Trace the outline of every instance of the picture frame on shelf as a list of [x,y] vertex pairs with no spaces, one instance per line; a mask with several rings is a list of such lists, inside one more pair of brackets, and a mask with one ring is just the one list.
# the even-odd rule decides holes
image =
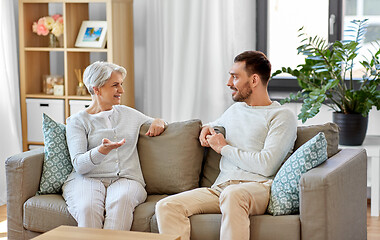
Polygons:
[[107,22],[105,21],[83,21],[80,29],[75,43],[75,47],[92,48],[104,48],[106,43],[107,29]]

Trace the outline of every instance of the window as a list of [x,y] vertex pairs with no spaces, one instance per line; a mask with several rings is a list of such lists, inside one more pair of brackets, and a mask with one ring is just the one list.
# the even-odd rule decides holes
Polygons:
[[[331,42],[344,38],[343,32],[343,28],[347,26],[351,20],[358,19],[369,18],[369,24],[365,42],[362,50],[368,54],[368,50],[373,42],[380,39],[380,0],[276,0],[256,0],[257,30],[258,34],[256,48],[266,53],[271,61],[273,71],[277,70],[281,67],[295,67],[303,61],[303,56],[298,55],[296,49],[300,44],[300,39],[298,39],[298,29],[304,25],[305,32],[312,36],[316,35],[323,36]],[[299,89],[297,82],[293,77],[283,75],[272,79],[268,90],[277,91],[294,91]],[[359,63],[358,68],[356,76],[361,76]]]
[[[339,6],[335,3],[329,3],[335,0],[257,0],[257,31],[258,29],[257,49],[266,53],[271,61],[273,72],[283,67],[290,67],[294,68],[303,61],[304,57],[297,54],[297,48],[300,44],[298,28],[304,27],[305,32],[312,36],[317,35],[322,36],[332,41],[336,39],[340,38],[341,27],[338,23],[337,18],[339,18]],[[294,91],[299,89],[297,82],[294,77],[284,75],[280,75],[270,81],[269,90],[278,91]]]
[[[378,47],[376,41],[380,41],[380,0],[343,0],[344,4],[343,27],[346,28],[350,25],[352,20],[357,20],[368,19],[368,25],[367,30],[363,44],[359,52],[359,56],[363,56],[362,58],[358,58],[354,66],[353,78],[361,78],[363,74],[362,68],[359,62],[361,60],[365,60],[365,57],[370,58],[372,51],[374,54],[374,45]],[[347,37],[344,33],[343,39],[347,39]]]
[[304,56],[297,54],[297,47],[300,46],[300,41],[298,29],[304,26],[304,32],[311,36],[319,35],[326,39],[328,38],[328,0],[268,0],[268,43],[267,54],[272,63],[272,67],[274,71],[283,67],[287,67],[296,68],[298,64],[304,61]]

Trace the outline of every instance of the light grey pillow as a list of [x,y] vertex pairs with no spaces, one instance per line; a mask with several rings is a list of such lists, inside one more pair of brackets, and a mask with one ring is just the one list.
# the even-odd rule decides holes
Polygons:
[[323,132],[325,136],[327,143],[327,150],[328,156],[329,158],[334,155],[338,152],[339,136],[339,129],[337,124],[331,122],[320,125],[316,125],[302,126],[297,127],[297,138],[294,147],[294,151],[295,151],[301,146],[312,138],[320,132]]
[[199,187],[199,179],[202,165],[203,149],[198,140],[201,127],[201,120],[188,120],[190,121],[177,122],[169,124],[165,130],[160,136],[150,137],[145,135],[150,125],[145,123],[141,128],[137,146],[142,170],[148,194],[173,194],[185,191]]

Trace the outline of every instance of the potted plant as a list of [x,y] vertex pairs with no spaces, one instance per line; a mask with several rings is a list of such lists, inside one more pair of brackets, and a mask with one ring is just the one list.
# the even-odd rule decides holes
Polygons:
[[353,79],[354,64],[363,41],[367,26],[367,19],[363,20],[353,20],[352,25],[347,31],[349,40],[336,41],[333,43],[329,43],[322,38],[317,36],[311,37],[304,33],[303,28],[299,29],[301,39],[301,44],[298,48],[298,54],[306,55],[305,61],[294,69],[285,67],[273,73],[272,77],[282,73],[287,73],[297,78],[298,83],[302,90],[295,94],[291,93],[288,98],[281,101],[282,104],[288,102],[302,99],[303,103],[298,118],[304,122],[308,119],[313,117],[318,113],[321,106],[325,104],[334,110],[333,119],[340,127],[340,144],[345,145],[361,145],[364,140],[366,134],[368,121],[368,113],[374,105],[379,111],[380,107],[380,93],[379,89],[380,79],[380,65],[379,61],[380,49],[379,45],[372,44],[375,49],[371,54],[371,58],[364,58],[360,63],[364,68],[363,74],[361,79]]

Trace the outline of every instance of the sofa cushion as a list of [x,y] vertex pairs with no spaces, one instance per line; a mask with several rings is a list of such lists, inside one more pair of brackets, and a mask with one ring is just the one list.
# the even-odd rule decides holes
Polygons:
[[155,213],[155,206],[158,201],[166,197],[168,195],[148,195],[148,196],[145,202],[137,206],[133,214],[133,222],[131,228],[132,231],[147,232],[151,232],[151,227],[150,225],[152,217]]
[[251,239],[260,239],[283,240],[301,240],[301,227],[300,216],[298,215],[273,216],[265,214],[266,215],[259,215],[250,217],[251,221],[250,228],[251,235]]
[[202,164],[203,152],[203,148],[200,144],[198,139],[201,127],[201,120],[189,120],[189,121],[170,123],[160,136],[154,137],[145,136],[150,124],[144,124],[140,130],[140,134],[137,146],[142,170],[148,194],[174,194],[195,188],[199,186],[199,180]]
[[320,132],[323,132],[325,136],[327,143],[327,150],[328,156],[329,158],[334,155],[338,152],[339,136],[339,129],[337,124],[331,122],[323,124],[319,125],[317,125],[301,126],[297,127],[297,137],[294,148],[294,151],[298,149],[301,146],[312,138]]
[[[265,214],[265,215],[250,216],[250,239],[260,239],[283,240],[299,240],[301,229],[300,216],[298,215],[273,216]],[[220,238],[221,214],[198,214],[190,217],[191,227],[191,240],[219,240]],[[152,232],[158,233],[157,222],[155,215],[152,218]]]
[[78,226],[75,220],[67,210],[67,206],[64,200],[61,195],[57,194],[47,194],[45,195],[38,195],[33,197],[29,199],[24,203],[23,210],[23,217],[24,221],[23,224],[24,228],[31,231],[40,232],[45,232],[62,225]]
[[64,182],[72,170],[72,166],[68,149],[66,139],[66,126],[60,123],[55,122],[55,121],[45,114],[43,114],[43,131],[45,148],[44,149],[45,156],[43,166],[43,170],[40,183],[38,194],[46,194],[57,193],[61,192],[61,188]]
[[[205,148],[205,152],[204,156],[200,185],[202,187],[210,187],[214,183],[220,172],[219,164],[221,157],[221,155],[216,152],[211,148]],[[215,131],[224,135],[225,135],[225,129],[222,127],[216,126],[218,127],[214,127]]]
[[275,215],[281,215],[299,213],[299,182],[302,174],[319,165],[323,162],[327,160],[327,143],[323,132],[321,132],[296,150],[286,161],[275,176],[271,189],[270,201],[268,207],[268,213]]

